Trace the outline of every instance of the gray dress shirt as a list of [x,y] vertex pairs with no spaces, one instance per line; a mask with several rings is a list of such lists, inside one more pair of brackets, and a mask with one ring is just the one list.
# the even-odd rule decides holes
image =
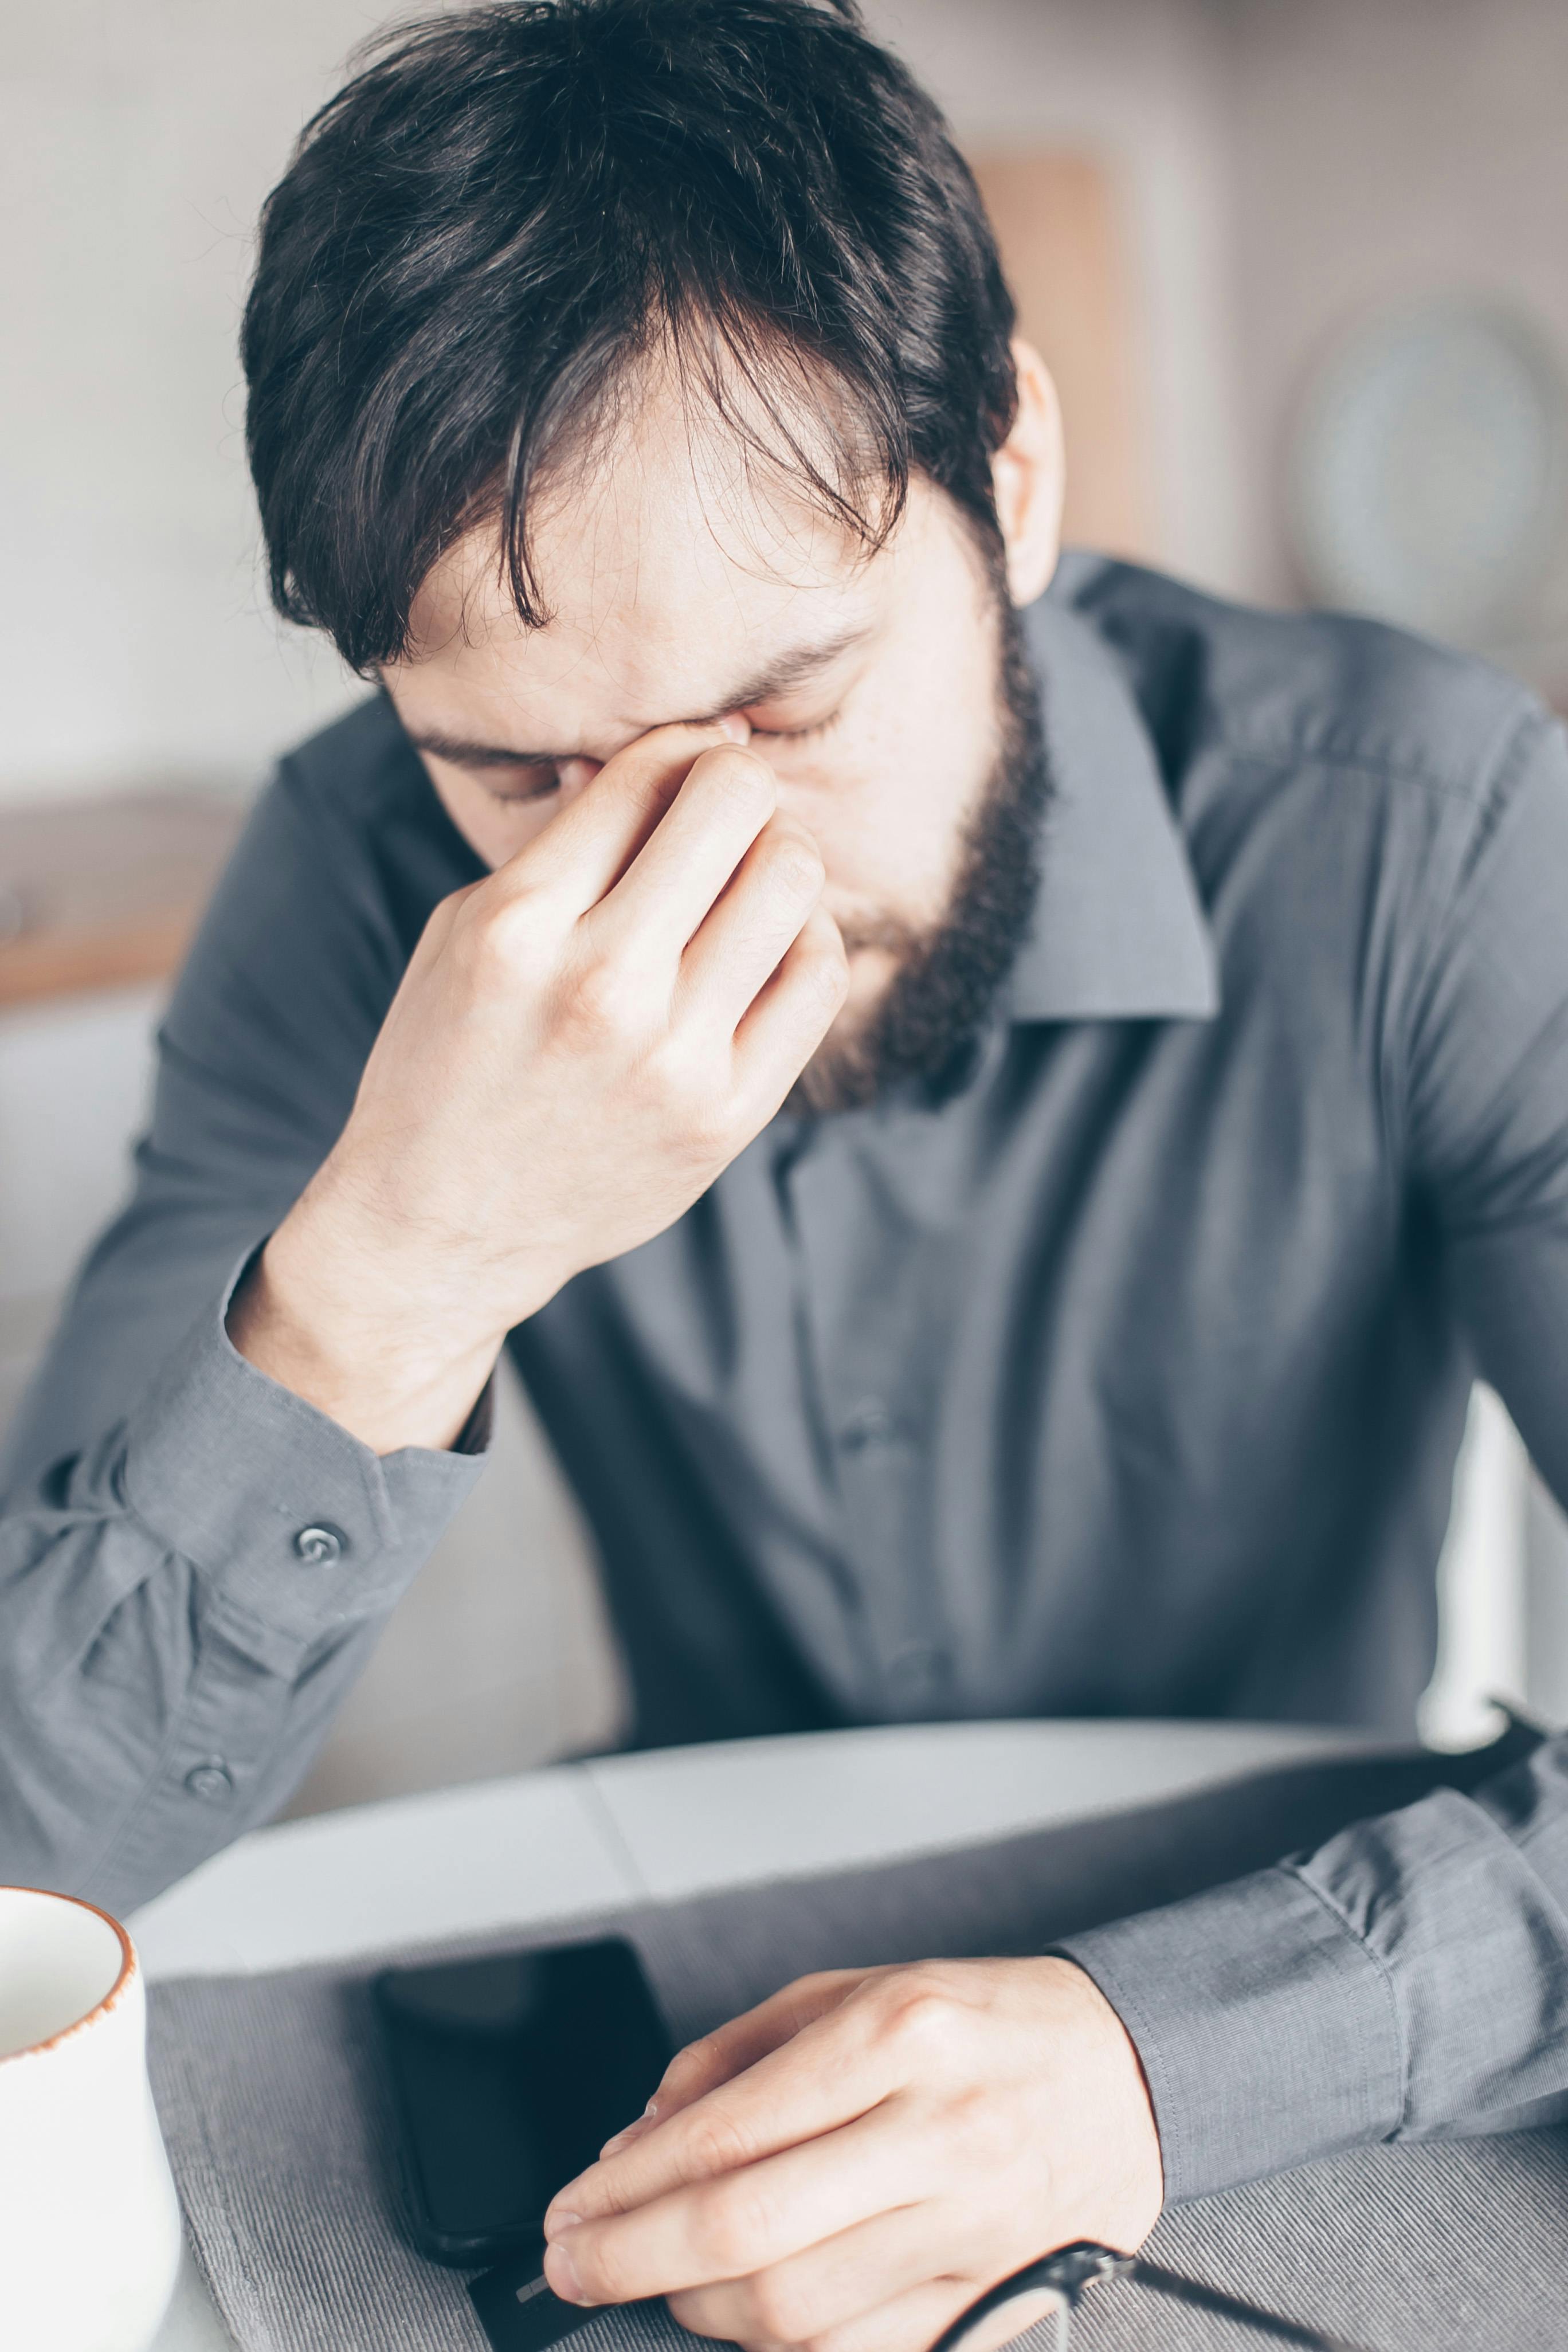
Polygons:
[[[511,1352],[594,1527],[646,1742],[924,1717],[1117,1714],[1311,1719],[1407,1731],[1434,1657],[1434,1576],[1470,1380],[1493,1381],[1559,1496],[1568,1499],[1568,759],[1562,732],[1521,688],[1486,667],[1363,622],[1244,612],[1132,568],[1075,556],[1028,618],[1055,775],[1037,918],[963,1091],[811,1123],[778,1118],[668,1234],[576,1279],[511,1339]],[[382,1461],[236,1356],[222,1330],[228,1286],[331,1146],[414,941],[435,902],[479,871],[380,698],[283,761],[218,892],[164,1024],[156,1104],[130,1205],[93,1253],[12,1444],[0,1567],[0,1874],[133,1904],[277,1808],[479,1463],[412,1449]],[[1551,1744],[1474,1797],[1438,1794],[1233,1887],[1073,1940],[1138,2041],[1157,2107],[1171,2193],[1180,2196],[1358,2140],[1568,2112],[1568,1745]]]

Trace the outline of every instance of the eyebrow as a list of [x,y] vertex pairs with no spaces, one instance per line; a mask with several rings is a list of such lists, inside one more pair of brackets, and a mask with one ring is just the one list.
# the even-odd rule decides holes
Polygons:
[[[688,723],[705,724],[748,705],[763,702],[808,680],[869,636],[871,627],[867,624],[847,628],[815,644],[793,648],[742,682],[710,711],[692,715]],[[525,750],[447,734],[437,730],[410,730],[409,738],[414,746],[450,763],[477,771],[549,764],[580,755],[572,751]]]

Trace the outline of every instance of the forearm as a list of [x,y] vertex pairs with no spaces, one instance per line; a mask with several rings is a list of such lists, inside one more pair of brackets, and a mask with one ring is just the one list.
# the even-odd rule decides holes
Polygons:
[[226,1343],[216,1300],[135,1412],[87,1452],[10,1496],[0,1528],[0,1879],[52,1885],[129,1909],[276,1810],[298,1779],[384,1620],[480,1469],[467,1454],[405,1452],[383,1462],[310,1406],[255,1371]]

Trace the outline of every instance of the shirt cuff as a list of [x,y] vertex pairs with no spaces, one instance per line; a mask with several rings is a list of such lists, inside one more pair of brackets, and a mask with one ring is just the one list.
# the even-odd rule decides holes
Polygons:
[[1182,1902],[1066,1938],[1052,1948],[1085,1969],[1117,2011],[1142,2063],[1160,2137],[1168,2200],[1196,2198],[1394,2133],[1403,2116],[1405,2057],[1393,1992],[1381,1962],[1331,1906],[1286,1864],[1235,1881]]
[[382,1458],[325,1414],[251,1365],[233,1347],[224,1324],[231,1294],[252,1253],[247,1253],[216,1305],[183,1343],[128,1422],[119,1484],[125,1504],[167,1549],[185,1558],[216,1585],[228,1603],[280,1635],[307,1644],[337,1626],[386,1611],[400,1597],[482,1471],[489,1423],[488,1391],[477,1406],[458,1452],[409,1447]]

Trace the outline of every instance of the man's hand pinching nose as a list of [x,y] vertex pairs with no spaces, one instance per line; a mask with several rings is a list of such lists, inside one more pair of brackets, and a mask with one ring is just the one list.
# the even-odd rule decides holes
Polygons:
[[826,874],[816,843],[777,803],[776,781],[738,720],[661,728],[622,749],[506,865],[441,902],[430,917],[367,1062],[351,1116],[326,1161],[272,1237],[231,1313],[230,1332],[243,1354],[385,1454],[406,1444],[447,1445],[461,1428],[506,1336],[577,1273],[636,1248],[678,1219],[772,1118],[841,1009],[848,982],[842,939],[820,903]]
[[664,2295],[686,2328],[753,2347],[804,2347],[814,2352],[921,2352],[985,2289],[1041,2252],[1080,2238],[1135,2249],[1158,2218],[1163,2187],[1158,2137],[1137,2054],[1115,2013],[1086,1974],[1061,1958],[931,1963],[805,1977],[674,2059],[649,2114],[609,2143],[599,2161],[559,2193],[546,2219],[546,2273],[557,2294],[591,2305]]

